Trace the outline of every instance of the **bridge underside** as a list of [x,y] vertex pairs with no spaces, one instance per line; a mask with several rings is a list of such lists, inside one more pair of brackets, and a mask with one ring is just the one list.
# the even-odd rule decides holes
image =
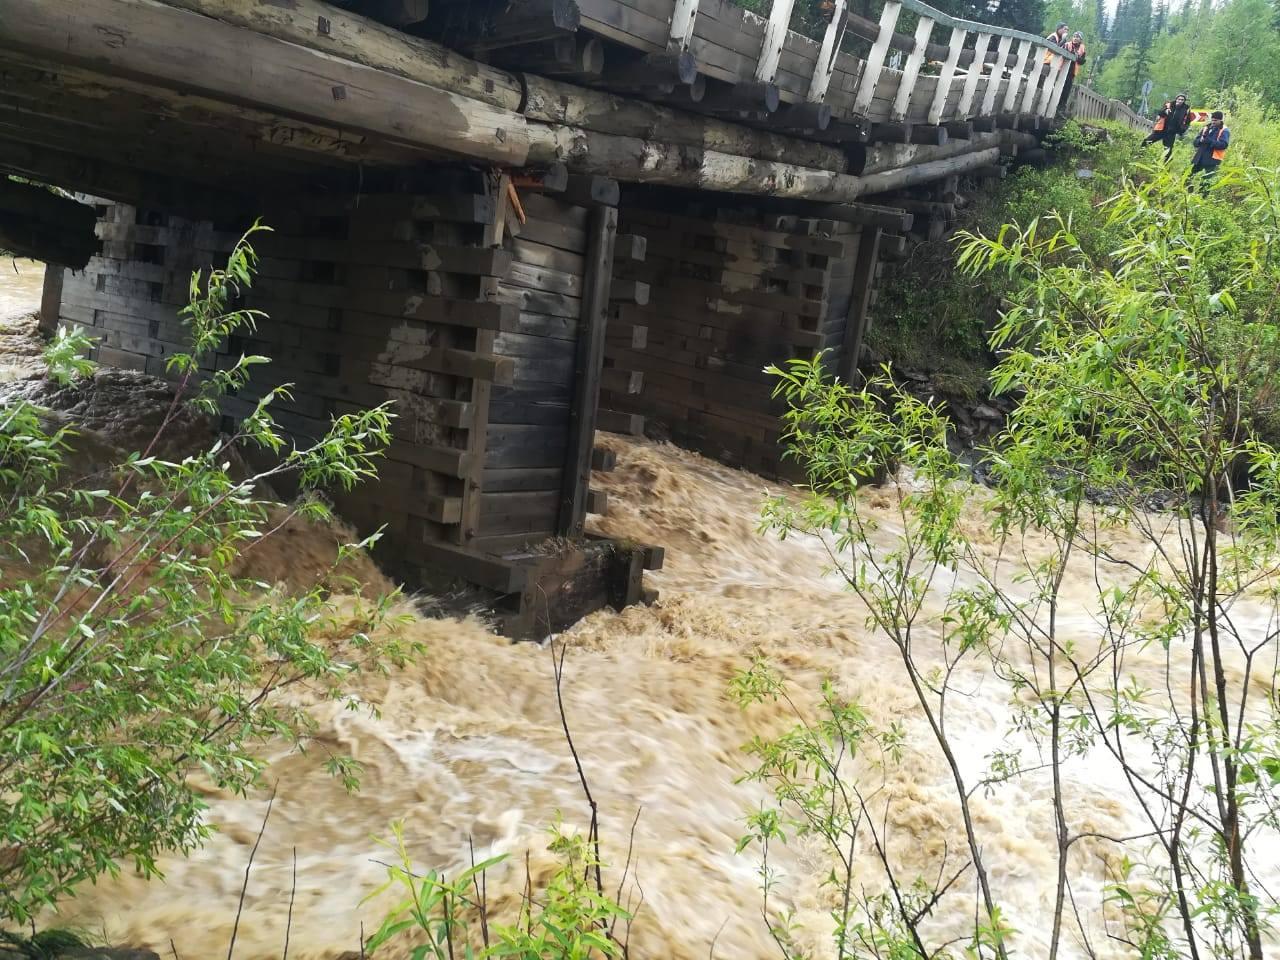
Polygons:
[[[687,50],[668,58],[615,0],[584,0],[573,24],[561,23],[562,3],[441,4],[426,21],[388,25],[316,0],[0,0],[0,170],[76,193],[80,203],[0,179],[0,245],[71,269],[49,271],[45,321],[88,331],[101,362],[163,376],[165,359],[184,339],[177,317],[192,270],[217,263],[256,218],[274,229],[257,239],[262,273],[245,303],[270,315],[253,335],[227,343],[212,367],[250,350],[274,361],[223,406],[226,428],[282,381],[296,386],[277,419],[298,443],[316,437],[334,414],[395,400],[396,436],[377,485],[338,499],[340,511],[364,532],[386,525],[382,562],[411,584],[436,587],[457,576],[482,592],[512,636],[542,636],[598,606],[650,600],[641,571],[661,566],[662,549],[597,541],[584,534],[586,515],[608,507],[590,488],[591,470],[610,468],[613,455],[594,446],[595,430],[656,433],[766,475],[783,473],[766,364],[825,351],[834,370],[854,374],[882,260],[902,253],[910,233],[937,230],[958,179],[1002,176],[1001,157],[1034,149],[1045,111],[1036,108],[937,123],[982,102],[980,84],[920,76],[920,95],[898,96],[904,73],[886,68],[870,102],[853,115],[867,63],[846,52],[835,58],[825,114],[801,94],[801,60],[815,43],[788,33],[776,77],[762,87],[742,60],[712,49],[730,21],[744,25],[734,42],[760,45],[765,26],[729,4],[703,2]],[[424,11],[425,3],[350,1],[392,19]],[[449,38],[488,65],[398,28]],[[695,55],[702,86],[681,81],[684,55]],[[994,71],[990,103],[1007,96],[1013,78]],[[776,110],[758,109],[771,85],[782,90]],[[606,65],[597,71],[591,44],[604,40]],[[574,82],[509,72],[537,68]],[[476,22],[465,10],[501,11]]]

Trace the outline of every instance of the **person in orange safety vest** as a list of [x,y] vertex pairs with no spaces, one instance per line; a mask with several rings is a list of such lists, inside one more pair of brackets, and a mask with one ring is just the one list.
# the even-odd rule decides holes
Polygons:
[[1220,165],[1230,144],[1230,130],[1225,125],[1223,112],[1214,111],[1209,122],[1196,137],[1194,143],[1196,150],[1191,171],[1193,175],[1198,173],[1203,175],[1203,183],[1206,190],[1214,173]]
[[1184,94],[1179,94],[1172,103],[1166,102],[1161,110],[1157,113],[1153,130],[1144,141],[1144,145],[1159,141],[1164,143],[1166,162],[1171,158],[1176,139],[1186,133],[1190,126],[1193,118],[1193,113]]
[[1058,102],[1058,111],[1063,112],[1068,108],[1075,75],[1084,64],[1086,60],[1086,48],[1082,33],[1077,30],[1072,36],[1071,40],[1064,45],[1066,49],[1076,57],[1076,62],[1071,64],[1065,79],[1061,95]]

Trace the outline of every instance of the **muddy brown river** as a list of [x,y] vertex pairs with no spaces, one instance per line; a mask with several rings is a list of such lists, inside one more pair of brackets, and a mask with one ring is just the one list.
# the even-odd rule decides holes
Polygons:
[[[734,784],[748,764],[741,747],[753,734],[780,730],[787,714],[779,705],[742,712],[725,695],[730,678],[761,653],[782,669],[802,706],[811,703],[823,676],[863,704],[875,724],[904,721],[910,738],[902,763],[883,772],[890,848],[905,871],[934,875],[942,855],[964,844],[947,771],[923,723],[894,647],[866,626],[866,611],[838,580],[824,573],[825,553],[816,541],[768,538],[757,532],[761,499],[781,488],[668,445],[610,437],[619,467],[595,482],[609,493],[609,515],[590,520],[595,531],[666,546],[666,569],[646,577],[662,594],[656,606],[595,613],[567,633],[566,710],[601,812],[604,855],[615,883],[637,812],[630,893],[644,895],[631,938],[631,957],[655,960],[706,960],[762,960],[779,956],[762,921],[756,858],[734,850],[746,814],[767,801],[761,787]],[[477,622],[416,618],[406,628],[429,646],[425,658],[409,669],[360,681],[359,693],[380,708],[378,717],[313,703],[321,743],[303,755],[272,748],[269,776],[278,798],[251,873],[235,955],[243,960],[281,956],[296,852],[297,880],[289,956],[301,960],[358,956],[361,931],[376,929],[383,903],[360,902],[385,876],[375,839],[401,818],[417,864],[455,871],[466,863],[469,839],[481,855],[508,853],[517,865],[528,851],[539,874],[550,868],[544,833],[557,814],[577,828],[588,816],[555,706],[550,655],[546,647],[502,641]],[[202,785],[217,835],[195,856],[163,858],[164,881],[145,882],[129,873],[84,889],[60,918],[110,938],[189,958],[225,957],[249,854],[266,809],[266,796],[232,797]],[[977,824],[998,895],[1017,934],[1017,957],[1043,958],[1052,903],[1053,839],[1048,775],[1030,774],[976,799]],[[993,749],[1026,746],[1011,729],[1010,691],[976,665],[956,678],[965,695],[949,718],[965,772],[976,779]],[[802,944],[819,957],[830,956],[826,852],[804,841],[775,851],[775,907],[795,910]],[[1090,752],[1065,768],[1067,805],[1075,828],[1121,833],[1137,828],[1120,772],[1103,755]],[[1071,863],[1085,924],[1108,957],[1100,900],[1106,850],[1082,843]],[[1094,569],[1083,565],[1069,574],[1064,629],[1086,643],[1097,635]],[[328,538],[302,534],[259,550],[262,576],[282,576],[330,550]],[[23,263],[17,276],[0,269],[0,313],[30,310],[39,299],[38,268]],[[326,748],[347,751],[364,765],[363,789],[351,796],[322,770]],[[889,549],[899,528],[886,493],[866,492],[864,509],[880,521],[879,543]],[[522,867],[497,868],[488,883],[500,910],[511,910],[522,882]],[[932,931],[961,932],[973,900],[965,893],[948,899]],[[1148,548],[1135,536],[1117,535],[1117,554],[1139,561]],[[881,882],[869,847],[857,854],[869,888]],[[1155,677],[1162,661],[1138,657],[1131,669]],[[409,947],[392,944],[377,956],[406,957]],[[1076,935],[1063,955],[1082,956]],[[936,635],[936,625],[925,624],[920,643]]]

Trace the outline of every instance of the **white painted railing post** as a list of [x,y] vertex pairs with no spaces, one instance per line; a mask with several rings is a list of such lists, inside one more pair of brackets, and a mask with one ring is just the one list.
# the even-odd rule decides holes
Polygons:
[[1033,47],[1033,43],[1029,40],[1021,40],[1019,44],[1017,59],[1011,74],[1009,84],[1003,103],[1003,113],[1013,113],[1022,82],[1025,78],[1024,73],[1028,57]]
[[1066,81],[1075,66],[1075,62],[1062,57],[1061,66],[1053,84],[1052,89],[1041,114],[1049,119],[1056,116]]
[[998,42],[996,59],[993,65],[993,69],[987,80],[980,115],[989,116],[995,112],[995,102],[1002,80],[1013,38],[1008,35],[1003,35]]
[[806,99],[810,102],[821,103],[824,99],[834,72],[836,61],[847,24],[847,0],[835,0],[831,20],[826,29]]
[[1046,69],[1049,65],[1044,63],[1040,56],[1040,47],[1034,47],[1033,66],[1027,77],[1027,82],[1018,114],[1023,115],[1032,113],[1038,92],[1046,77]]
[[683,52],[687,50],[694,34],[698,5],[698,0],[675,0],[671,22],[668,49],[672,52]]
[[969,116],[976,92],[978,83],[982,75],[982,70],[991,38],[991,34],[979,33],[976,38],[975,44],[974,57],[966,76],[960,100],[957,106],[955,118],[963,121]]
[[914,45],[905,65],[891,111],[891,119],[897,121],[905,120],[919,72],[927,53],[927,47],[935,21],[931,18],[921,15],[915,32]]
[[854,113],[863,116],[868,114],[892,40],[892,36],[901,10],[901,0],[886,0],[882,11],[877,38],[870,51],[863,71],[853,109]]
[[938,80],[933,100],[928,113],[928,123],[936,125],[941,121],[954,77],[957,65],[967,34],[964,28],[956,27],[952,29],[948,53]]
[[765,28],[762,47],[757,63],[755,79],[763,83],[771,83],[775,79],[782,50],[787,37],[795,0],[773,0],[770,16]]

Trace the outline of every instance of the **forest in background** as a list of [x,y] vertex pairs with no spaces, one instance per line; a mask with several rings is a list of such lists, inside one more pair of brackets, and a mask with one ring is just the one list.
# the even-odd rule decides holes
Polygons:
[[1044,25],[1047,30],[1062,20],[1084,35],[1090,57],[1084,68],[1084,81],[1108,96],[1139,106],[1145,81],[1153,81],[1147,104],[1152,112],[1179,93],[1186,93],[1195,107],[1214,108],[1210,102],[1216,92],[1235,87],[1252,87],[1267,108],[1280,107],[1280,5],[1273,0],[1228,0],[1224,3],[1188,0],[1180,5],[1163,0],[1119,0],[1114,15],[1108,18],[1103,0],[1050,0],[1045,5]]

